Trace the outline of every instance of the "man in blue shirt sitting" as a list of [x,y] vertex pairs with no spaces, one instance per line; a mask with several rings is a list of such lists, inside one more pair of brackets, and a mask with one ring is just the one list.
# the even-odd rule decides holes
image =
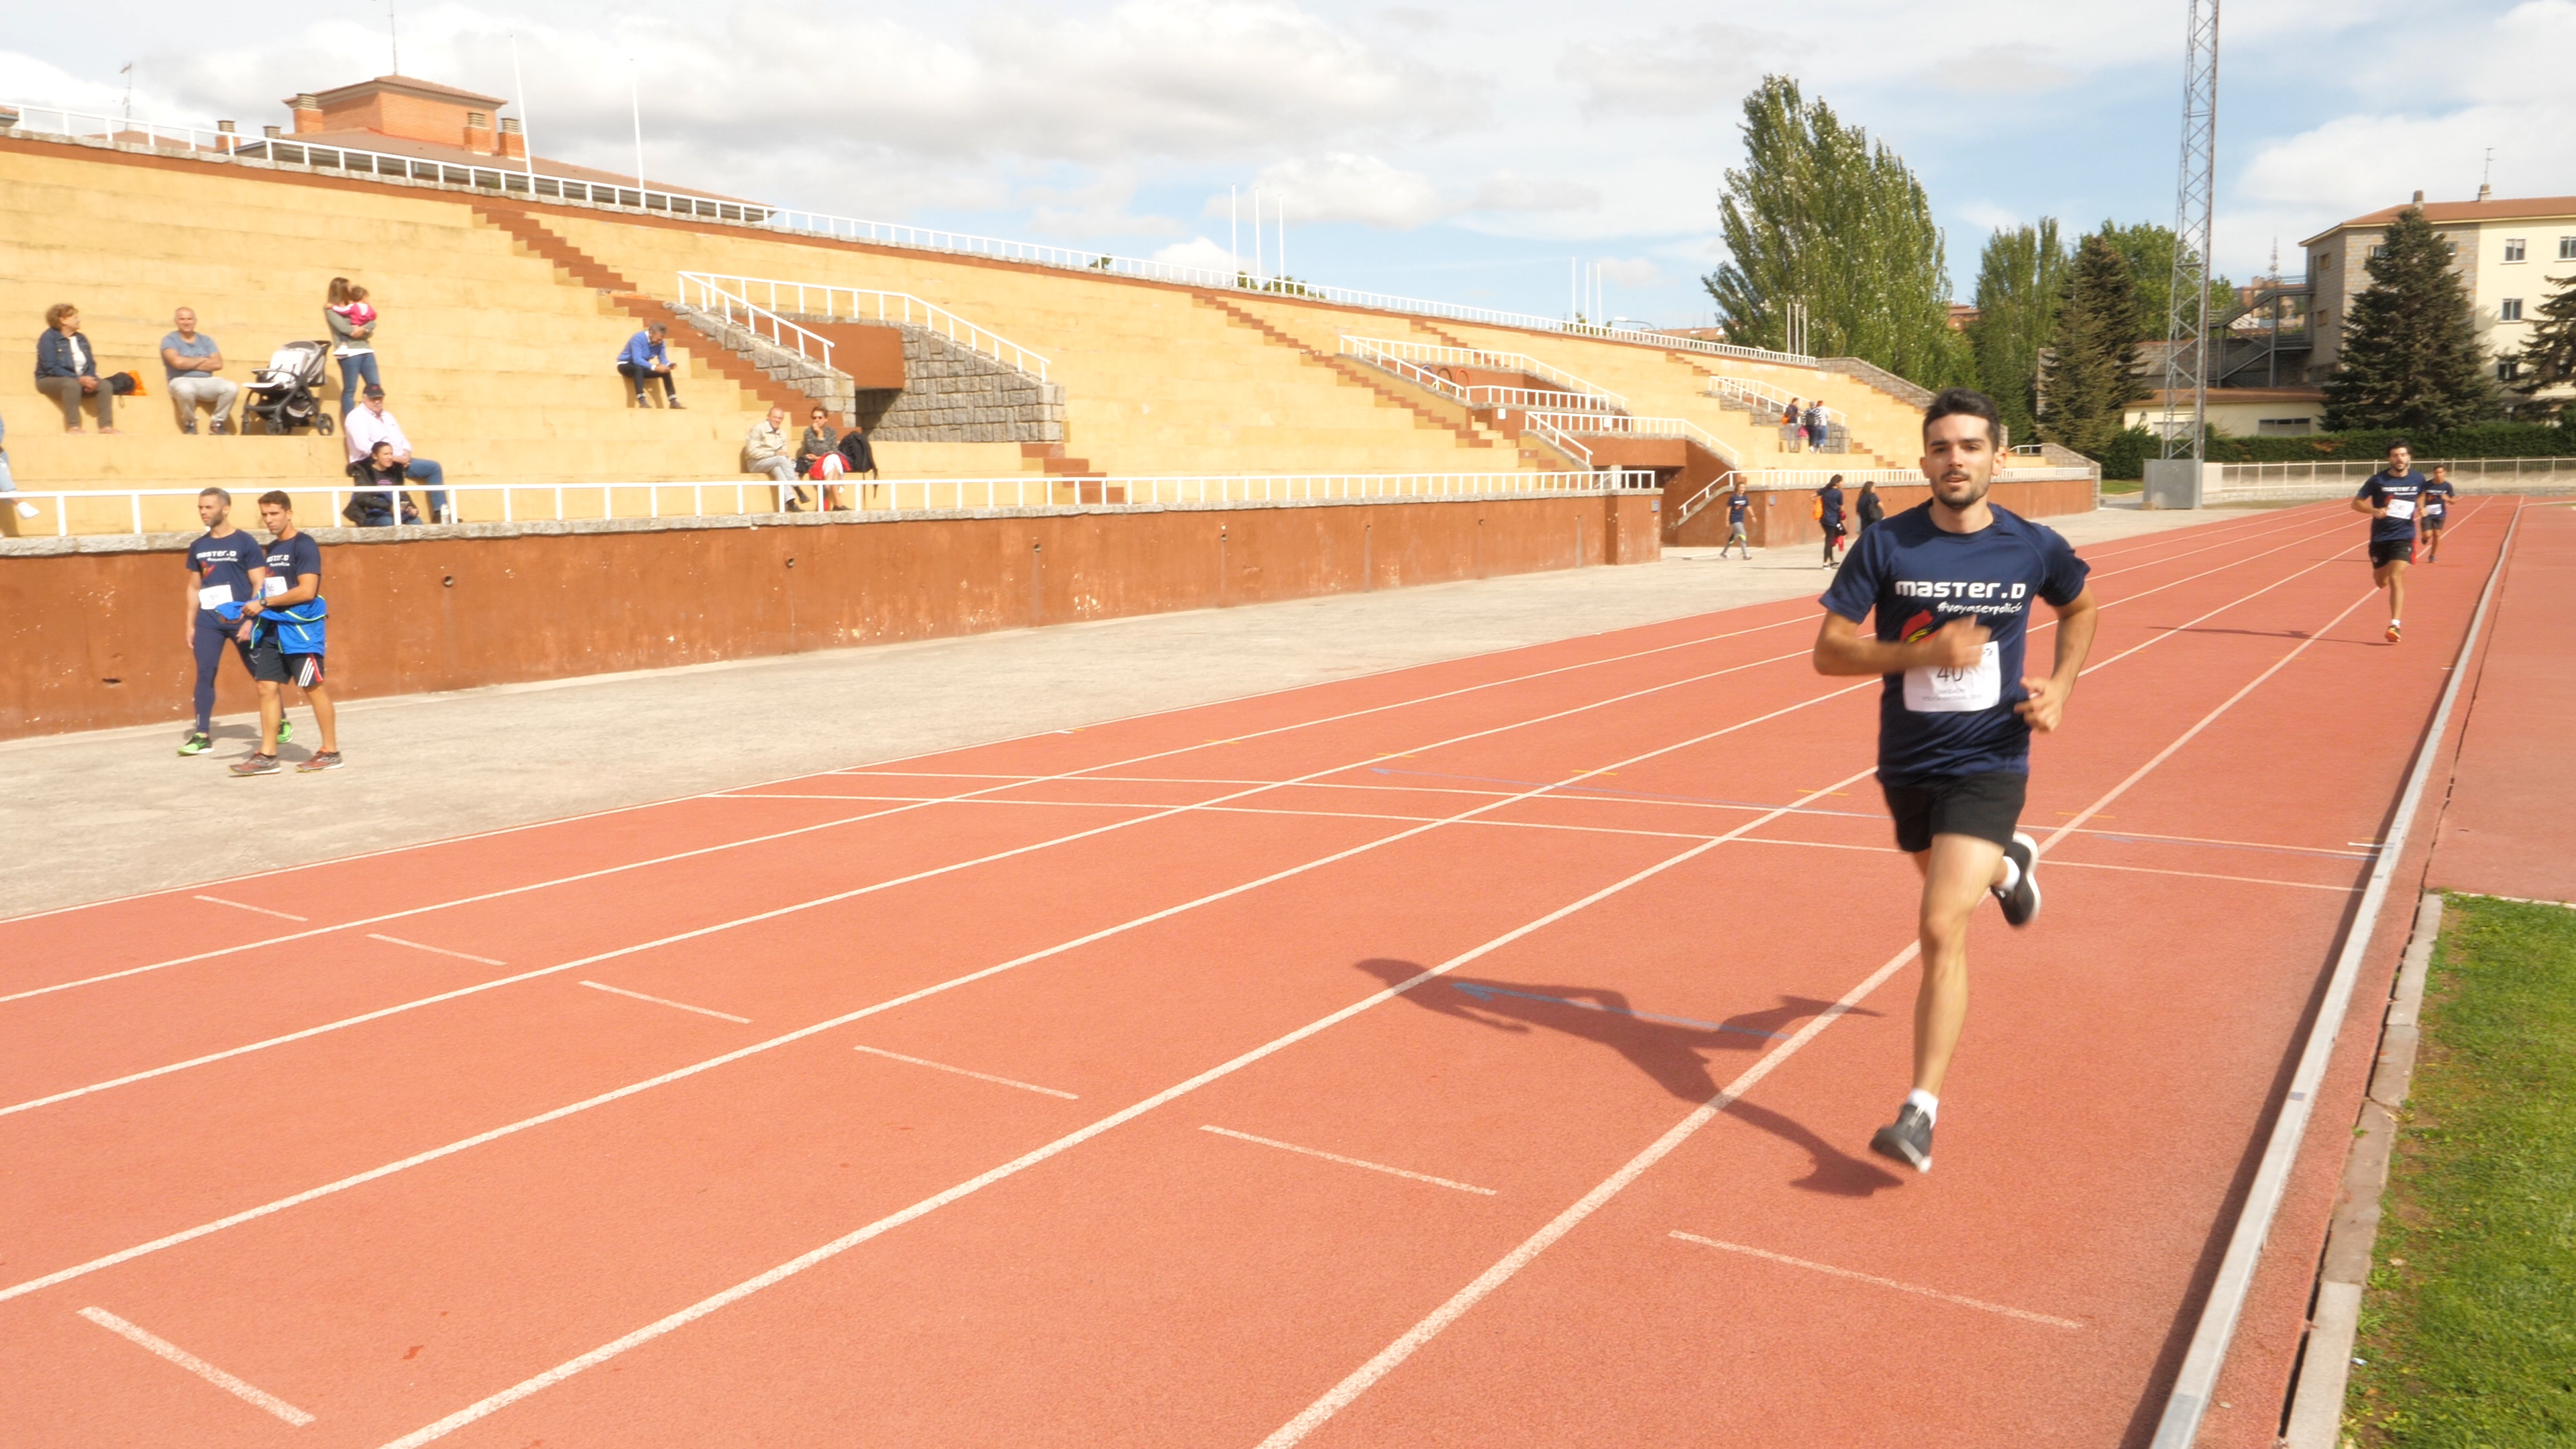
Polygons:
[[635,406],[649,406],[648,383],[657,377],[661,383],[667,408],[681,408],[685,406],[677,399],[671,364],[666,346],[667,326],[660,322],[653,322],[630,338],[616,364],[617,371],[633,386]]
[[[2029,735],[2056,729],[2096,631],[2096,605],[2086,585],[2088,568],[2062,536],[1985,501],[2000,454],[2001,423],[1991,398],[1955,387],[1936,396],[1925,413],[1923,468],[1933,497],[1864,531],[1821,602],[1826,610],[1812,656],[1822,675],[1882,675],[1877,772],[1901,849],[1912,855],[1923,877],[1920,930],[1922,976],[1915,1010],[1913,1087],[1894,1121],[1873,1137],[1872,1150],[1928,1172],[1940,1088],[1963,1027],[1967,1001],[1966,924],[1980,897],[1993,894],[2009,924],[2022,927],[2038,914],[2037,841],[2016,829],[2027,790]],[[2025,673],[2028,618],[2038,600],[2050,604],[2059,620],[2052,671]],[[1860,634],[1861,620],[1875,615],[1874,639]]]

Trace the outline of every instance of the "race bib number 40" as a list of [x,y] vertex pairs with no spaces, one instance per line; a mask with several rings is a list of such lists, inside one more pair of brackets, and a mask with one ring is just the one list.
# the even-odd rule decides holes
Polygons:
[[1971,712],[1992,708],[2000,703],[2002,683],[1998,643],[1987,642],[1977,663],[1962,668],[1918,668],[1907,670],[1904,679],[1904,705],[1913,712]]

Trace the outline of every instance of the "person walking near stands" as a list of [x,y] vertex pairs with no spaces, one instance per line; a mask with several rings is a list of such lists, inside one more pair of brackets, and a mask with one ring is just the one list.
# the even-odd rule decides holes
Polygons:
[[208,486],[198,496],[198,512],[208,531],[189,544],[184,557],[191,576],[187,591],[186,641],[195,659],[194,728],[178,748],[182,756],[202,754],[211,748],[211,722],[217,669],[225,652],[236,652],[256,680],[250,647],[252,623],[243,616],[243,606],[259,596],[266,573],[264,550],[254,537],[229,523],[230,494],[224,489]]
[[656,321],[631,337],[617,360],[616,371],[632,385],[634,405],[639,408],[649,406],[648,383],[657,379],[661,384],[665,407],[676,409],[685,407],[676,396],[672,365],[668,356],[666,324]]
[[234,774],[247,776],[278,772],[277,747],[291,733],[284,714],[283,688],[290,681],[303,691],[312,709],[321,739],[318,751],[296,767],[301,774],[340,768],[344,764],[336,742],[336,714],[324,681],[324,635],[327,606],[319,595],[320,549],[312,536],[295,527],[290,496],[274,489],[258,499],[262,524],[273,536],[262,552],[267,572],[260,597],[244,607],[255,628],[249,659],[260,696],[261,744],[254,754],[231,767]]
[[2401,439],[2388,445],[2386,467],[2366,480],[2351,502],[2352,509],[2372,516],[2367,552],[2374,585],[2389,592],[2389,617],[2384,638],[2391,644],[2401,642],[2401,616],[2405,598],[2406,576],[2416,543],[2417,513],[2427,480],[2411,468],[2411,445]]
[[1729,548],[1741,549],[1741,556],[1745,562],[1750,560],[1748,532],[1750,500],[1739,474],[1732,490],[1726,497],[1725,502],[1730,533],[1726,544],[1722,546],[1719,559],[1725,559]]
[[1779,420],[1782,449],[1793,454],[1800,451],[1799,443],[1803,433],[1802,414],[1798,399],[1791,398],[1785,406]]
[[1815,515],[1823,532],[1823,559],[1819,567],[1831,568],[1835,564],[1846,533],[1844,517],[1844,495],[1840,486],[1843,475],[1836,473],[1830,477],[1828,483],[1818,490]]
[[1858,522],[1858,532],[1863,533],[1884,520],[1884,505],[1876,493],[1874,481],[1865,481],[1855,501],[1855,511]]

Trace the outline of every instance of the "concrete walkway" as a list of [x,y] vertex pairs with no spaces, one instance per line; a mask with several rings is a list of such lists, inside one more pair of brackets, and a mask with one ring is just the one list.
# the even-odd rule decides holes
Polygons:
[[[254,717],[220,719],[212,754],[178,757],[179,726],[150,726],[0,743],[0,836],[15,842],[0,881],[0,917],[1179,707],[1821,592],[1825,579],[1814,550],[1799,547],[1719,562],[1711,550],[1670,550],[1659,564],[1589,569],[673,669],[346,703],[339,711],[345,770],[236,780],[224,771],[257,733]],[[2109,508],[2051,522],[2080,545],[2226,516]],[[297,705],[290,762],[312,749],[311,713]]]

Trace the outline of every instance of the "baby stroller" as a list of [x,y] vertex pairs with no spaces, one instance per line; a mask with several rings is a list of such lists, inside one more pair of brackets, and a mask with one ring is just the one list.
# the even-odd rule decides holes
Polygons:
[[297,341],[277,348],[268,365],[256,371],[246,390],[250,396],[243,406],[242,432],[249,432],[255,419],[272,435],[285,435],[307,424],[326,437],[334,431],[334,418],[322,408],[316,389],[323,379],[329,343],[321,341]]

